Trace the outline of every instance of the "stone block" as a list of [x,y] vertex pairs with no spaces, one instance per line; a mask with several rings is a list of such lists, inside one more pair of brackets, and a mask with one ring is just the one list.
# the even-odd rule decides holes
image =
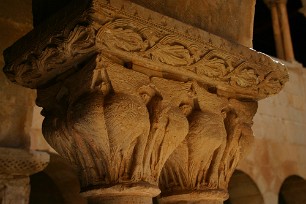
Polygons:
[[303,82],[301,78],[301,74],[302,76],[304,71],[299,68],[288,68],[289,74],[289,82],[285,85],[284,90],[286,92],[291,94],[300,95],[301,87],[303,86]]
[[[27,33],[31,30],[32,26],[31,26],[27,24],[18,23],[9,19],[0,18],[0,36],[1,36],[0,40],[0,44],[1,58],[3,59],[2,53],[4,49],[5,49],[13,44],[16,40],[17,39],[21,37]],[[2,64],[1,69],[3,66]]]
[[[287,137],[285,135],[286,131],[286,127],[284,125],[284,121],[277,117],[266,115],[261,114],[257,114],[254,119],[253,131],[256,139],[261,138],[266,138],[270,140],[274,140],[276,141],[283,140]],[[277,127],[279,128],[274,128]]]
[[[284,106],[288,105],[289,101],[289,94],[284,90],[283,89],[280,93],[267,99],[262,101],[261,103],[267,103],[272,105],[275,104],[286,105]],[[274,102],[275,103],[269,103],[270,100]],[[286,85],[284,88],[285,90]],[[290,83],[289,81],[288,83]]]
[[[0,76],[0,94],[1,98],[0,103],[0,146],[20,147],[29,146],[29,138],[27,138],[27,131],[29,131],[32,114],[32,109],[34,105],[34,97],[35,95],[33,90],[23,88],[13,84],[7,80],[3,73],[1,71]],[[0,64],[1,68],[4,64]]]
[[0,5],[0,19],[8,19],[11,21],[22,23],[29,25],[32,25],[32,0],[1,0]]
[[[255,0],[248,1],[230,0],[226,3],[221,3],[221,1],[201,0],[196,1],[188,0],[157,0],[153,1],[141,0],[131,0],[134,2],[148,8],[186,23],[205,30],[229,40],[243,45],[248,47],[252,47],[252,29],[253,14],[252,12],[255,5]],[[227,29],[233,27],[236,29]]]
[[286,120],[291,121],[293,122],[302,124],[304,121],[305,117],[305,113],[300,110],[295,108],[296,107],[290,106],[288,106],[284,111],[284,113],[287,115],[283,115],[283,118]]
[[296,149],[298,153],[298,156],[295,158],[300,162],[298,163],[303,163],[301,164],[306,165],[306,155],[305,157],[306,153],[306,145],[297,145],[296,148],[298,149]]
[[286,141],[287,141],[292,144],[302,145],[306,145],[306,134],[305,130],[306,128],[305,124],[297,123],[298,122],[285,121],[286,130],[287,130],[285,134],[286,134]]

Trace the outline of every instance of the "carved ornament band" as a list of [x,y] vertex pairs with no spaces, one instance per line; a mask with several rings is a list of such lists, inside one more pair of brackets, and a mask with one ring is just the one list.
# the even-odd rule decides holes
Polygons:
[[[246,47],[236,44],[204,31],[177,21],[127,1],[120,0],[114,1],[94,0],[83,7],[83,11],[73,11],[71,15],[56,19],[52,19],[48,22],[52,27],[45,30],[41,29],[33,32],[26,36],[6,51],[5,56],[6,65],[4,71],[12,81],[27,87],[34,88],[41,87],[51,80],[55,82],[61,74],[75,70],[92,55],[99,52],[104,56],[118,63],[133,65],[130,68],[148,75],[183,81],[195,80],[210,87],[215,87],[219,90],[228,93],[231,97],[261,99],[280,91],[288,79],[287,71],[284,65],[263,54]],[[34,40],[38,46],[25,49],[23,44]],[[72,7],[68,7],[69,12]]]

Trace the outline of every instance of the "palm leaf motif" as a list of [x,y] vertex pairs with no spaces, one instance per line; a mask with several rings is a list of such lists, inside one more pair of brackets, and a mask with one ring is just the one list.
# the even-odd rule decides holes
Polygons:
[[116,47],[116,48],[121,50],[130,52],[131,51],[143,51],[148,48],[148,43],[146,40],[144,41],[141,35],[131,29],[115,28],[117,29],[108,29],[102,30],[102,33],[97,34],[100,36],[101,34],[101,39],[106,46],[110,48]]
[[259,78],[254,69],[243,69],[241,72],[236,74],[231,77],[232,82],[233,82],[237,85],[244,88],[249,87],[255,86],[259,84]]
[[213,58],[208,60],[206,59],[204,59],[196,69],[198,74],[203,75],[205,75],[209,77],[222,77],[230,70],[228,69],[227,68],[226,63],[223,59],[217,58]]
[[161,62],[169,65],[178,66],[190,65],[191,64],[193,60],[188,49],[181,45],[169,45],[165,44],[167,45],[159,45],[157,48],[150,52],[153,60]]

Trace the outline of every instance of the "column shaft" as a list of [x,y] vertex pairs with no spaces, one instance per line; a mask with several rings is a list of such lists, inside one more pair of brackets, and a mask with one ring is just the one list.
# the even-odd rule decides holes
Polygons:
[[282,33],[283,35],[283,43],[285,55],[285,60],[289,61],[293,61],[294,59],[294,55],[292,43],[288,18],[286,6],[286,4],[282,2],[278,3],[278,8],[280,20]]
[[133,196],[120,196],[116,195],[118,196],[99,197],[91,197],[87,198],[89,204],[152,204],[152,198],[150,197],[142,197],[137,195]]
[[276,47],[277,57],[281,59],[285,59],[284,53],[284,49],[282,39],[282,35],[280,27],[279,17],[276,5],[274,4],[272,4],[271,7],[271,11],[272,23],[274,35],[275,45]]

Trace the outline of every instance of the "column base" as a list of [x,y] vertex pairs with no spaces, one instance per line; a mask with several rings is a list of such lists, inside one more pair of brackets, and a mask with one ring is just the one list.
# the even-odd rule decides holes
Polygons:
[[91,190],[86,191],[80,194],[85,197],[86,197],[89,204],[152,204],[152,198],[160,194],[159,188],[153,185],[148,184],[144,184],[120,184],[110,187]]
[[208,190],[206,191],[198,191],[188,192],[172,195],[166,196],[159,199],[159,203],[162,204],[223,204],[223,201],[227,199],[229,194],[225,191],[221,190]]

